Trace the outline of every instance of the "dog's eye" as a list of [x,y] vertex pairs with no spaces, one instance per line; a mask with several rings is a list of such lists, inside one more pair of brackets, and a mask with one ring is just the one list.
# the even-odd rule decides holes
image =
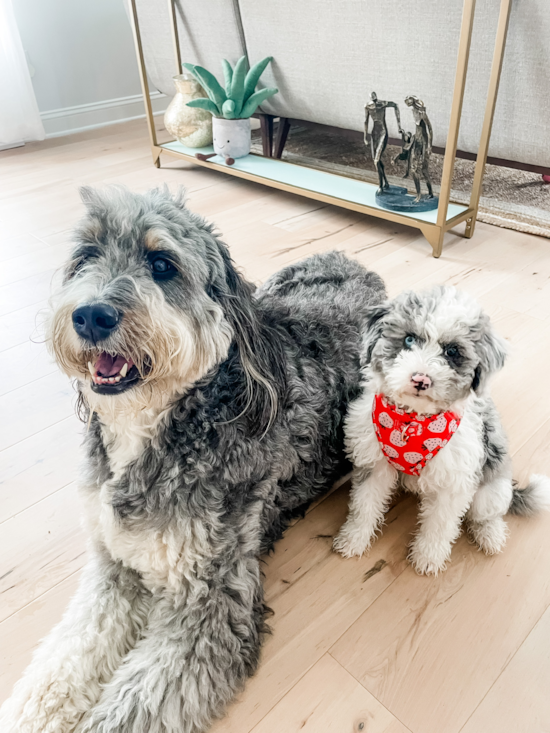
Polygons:
[[66,280],[69,280],[76,276],[84,267],[88,262],[100,256],[98,247],[91,245],[81,245],[73,254],[73,258],[66,270]]
[[177,271],[173,264],[166,258],[161,256],[149,257],[149,265],[154,279],[158,281],[170,279],[176,275]]
[[415,344],[417,339],[414,335],[410,334],[406,336],[404,340],[404,344],[405,348],[410,349]]
[[460,352],[459,348],[456,344],[452,343],[448,344],[444,347],[444,354],[451,359],[455,359],[460,356]]

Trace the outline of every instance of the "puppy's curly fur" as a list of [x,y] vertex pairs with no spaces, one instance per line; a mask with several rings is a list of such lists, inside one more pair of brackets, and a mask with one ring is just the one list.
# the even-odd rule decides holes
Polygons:
[[[278,273],[257,291],[237,272],[225,246],[202,219],[186,210],[182,199],[159,189],[142,196],[117,188],[106,193],[83,191],[89,214],[76,235],[77,241],[61,290],[53,298],[49,329],[50,345],[63,371],[76,379],[89,426],[85,441],[86,466],[80,483],[91,540],[91,555],[79,588],[64,617],[43,644],[0,715],[2,733],[198,733],[207,729],[258,666],[261,637],[266,629],[259,557],[272,547],[292,518],[326,491],[347,466],[343,452],[343,418],[349,401],[358,394],[360,334],[368,307],[385,297],[381,278],[338,253],[315,256]],[[99,340],[79,336],[71,319],[77,306],[105,303],[117,312],[118,325]],[[125,368],[109,379],[100,376],[102,367],[128,360]]]
[[[410,291],[371,309],[363,352],[363,393],[350,407],[345,429],[348,453],[354,464],[350,513],[334,542],[334,548],[345,556],[360,555],[367,551],[382,523],[397,483],[421,496],[420,527],[410,549],[410,558],[418,573],[437,573],[444,568],[465,516],[473,539],[488,554],[499,552],[505,544],[507,529],[503,516],[508,512],[529,515],[550,507],[550,478],[535,475],[523,491],[514,487],[506,437],[495,406],[488,393],[489,378],[505,364],[506,344],[493,330],[488,317],[470,296],[451,287],[438,286],[419,294]],[[432,415],[450,410],[462,416],[459,428],[447,445],[428,462],[418,477],[401,473],[389,463],[376,436],[371,416],[374,394],[384,394],[390,403],[423,415]],[[413,377],[419,374],[427,379],[420,390]]]

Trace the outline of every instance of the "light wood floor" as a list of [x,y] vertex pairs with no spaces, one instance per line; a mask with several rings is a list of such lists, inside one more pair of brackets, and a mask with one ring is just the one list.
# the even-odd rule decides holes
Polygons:
[[[550,241],[481,224],[472,240],[448,234],[441,260],[432,259],[428,243],[415,231],[184,164],[171,163],[159,170],[152,167],[143,121],[27,146],[0,154],[0,648],[1,656],[0,699],[4,699],[28,662],[38,641],[58,620],[76,586],[86,553],[75,490],[81,425],[74,416],[75,391],[46,356],[37,325],[55,271],[66,257],[71,228],[83,213],[76,187],[81,184],[123,183],[138,191],[164,183],[187,186],[190,207],[216,222],[238,263],[252,280],[260,281],[282,266],[314,252],[340,248],[383,275],[392,296],[404,288],[443,282],[456,284],[479,298],[510,345],[511,357],[492,390],[508,430],[517,478],[524,482],[530,472],[550,473]],[[488,559],[462,537],[456,545],[449,570],[436,579],[416,576],[404,558],[416,517],[416,503],[407,497],[392,509],[382,535],[366,558],[345,560],[331,552],[331,539],[346,516],[346,485],[328,497],[289,530],[266,565],[267,603],[274,609],[273,634],[265,644],[261,667],[227,717],[215,726],[216,733],[344,733],[355,731],[374,733],[549,733],[550,723],[550,515],[529,520],[510,519],[510,538],[503,555]]]

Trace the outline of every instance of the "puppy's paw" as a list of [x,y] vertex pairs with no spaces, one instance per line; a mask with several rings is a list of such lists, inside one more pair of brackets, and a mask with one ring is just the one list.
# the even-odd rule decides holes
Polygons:
[[508,534],[508,528],[506,523],[501,516],[488,521],[477,523],[472,522],[469,526],[469,532],[474,540],[483,551],[488,555],[492,555],[501,552],[505,545]]
[[348,521],[342,527],[338,535],[334,538],[333,545],[333,549],[344,557],[361,556],[370,549],[374,536],[369,530],[357,523]]
[[408,558],[417,573],[423,575],[436,575],[445,569],[451,553],[451,546],[444,544],[431,544],[419,536],[411,546]]

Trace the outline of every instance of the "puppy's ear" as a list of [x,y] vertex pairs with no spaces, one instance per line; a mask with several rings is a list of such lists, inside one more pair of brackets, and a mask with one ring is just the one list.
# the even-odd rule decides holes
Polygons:
[[363,344],[363,348],[361,356],[361,366],[365,366],[369,364],[371,360],[374,347],[382,334],[384,317],[390,312],[392,306],[388,300],[382,303],[368,309],[364,327]]
[[492,375],[501,369],[504,365],[507,354],[507,347],[505,341],[493,330],[488,317],[484,314],[481,325],[481,336],[475,347],[479,358],[479,362],[475,370],[474,378],[472,384],[472,388],[476,393],[481,394],[485,391],[489,380]]

